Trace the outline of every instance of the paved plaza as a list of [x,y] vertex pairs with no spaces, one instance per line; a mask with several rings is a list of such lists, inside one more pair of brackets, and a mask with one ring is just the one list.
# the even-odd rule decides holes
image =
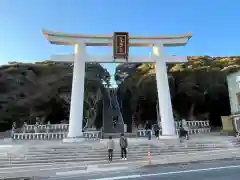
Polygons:
[[[128,152],[128,160],[123,162],[120,158],[120,149],[116,144],[116,148],[114,152],[113,162],[109,164],[107,159],[106,140],[90,141],[85,140],[80,143],[62,143],[62,141],[46,141],[42,140],[34,141],[1,141],[0,152],[0,169],[1,167],[0,177],[17,177],[25,175],[32,176],[42,176],[43,174],[48,177],[53,176],[58,176],[76,174],[84,174],[92,172],[117,171],[128,169],[133,169],[146,166],[150,164],[153,165],[161,164],[163,165],[175,163],[198,162],[196,161],[211,160],[229,158],[236,158],[240,157],[240,147],[236,138],[227,136],[220,136],[211,132],[210,134],[191,136],[190,140],[180,143],[178,139],[172,140],[155,140],[157,139],[148,140],[144,138],[128,138],[129,143]],[[152,154],[149,162],[148,156],[148,151]],[[119,139],[113,139],[118,144]]]
[[226,180],[230,177],[233,179],[238,179],[240,175],[239,169],[240,167],[240,160],[217,160],[209,162],[204,162],[183,164],[171,165],[163,167],[164,166],[159,166],[148,168],[150,167],[134,169],[111,172],[84,174],[79,175],[79,174],[58,177],[52,178],[41,178],[44,180],[51,180],[55,179],[68,180],[77,180],[80,178],[83,180],[91,179],[94,180],[122,180],[129,179],[144,180],[148,179],[149,180],[157,180],[161,179],[166,180],[186,180],[194,178],[194,179],[199,180],[205,179],[212,180]]

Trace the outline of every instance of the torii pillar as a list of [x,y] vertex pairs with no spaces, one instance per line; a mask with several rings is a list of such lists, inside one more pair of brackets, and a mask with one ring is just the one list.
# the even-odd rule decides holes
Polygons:
[[83,118],[84,90],[85,62],[89,62],[110,63],[114,62],[119,63],[155,63],[156,69],[157,91],[158,93],[159,105],[162,127],[162,134],[161,138],[165,138],[169,139],[177,137],[173,115],[167,72],[166,63],[178,63],[187,62],[187,57],[173,56],[165,56],[163,52],[165,47],[174,46],[184,46],[192,36],[191,34],[172,36],[144,37],[140,36],[137,37],[129,36],[129,46],[142,47],[153,47],[153,56],[130,56],[126,59],[117,58],[115,59],[111,56],[89,56],[86,52],[86,46],[113,46],[113,35],[82,35],[70,34],[48,31],[44,30],[43,33],[50,43],[60,45],[68,45],[75,46],[75,53],[68,55],[58,55],[51,58],[52,61],[74,62],[73,76],[70,111],[69,128],[68,137],[63,141],[68,142],[82,141],[82,134],[83,136],[82,128]]
[[161,138],[165,138],[167,139],[176,138],[177,133],[176,132],[175,123],[173,115],[172,105],[171,100],[170,91],[167,72],[166,63],[168,63],[168,57],[164,56],[163,48],[163,44],[153,45],[153,55],[156,59],[155,61],[156,81],[157,85],[158,101],[159,110],[161,118],[162,134],[163,135],[159,137]]

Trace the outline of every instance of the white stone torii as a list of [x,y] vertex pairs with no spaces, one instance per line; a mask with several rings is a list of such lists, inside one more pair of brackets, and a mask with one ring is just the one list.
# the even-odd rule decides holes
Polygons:
[[69,127],[68,138],[63,141],[68,142],[82,141],[83,102],[84,98],[85,61],[86,62],[112,63],[113,62],[121,63],[125,62],[134,63],[155,63],[158,95],[162,127],[162,138],[177,138],[173,115],[171,100],[170,96],[166,63],[172,63],[187,62],[187,57],[171,56],[165,56],[163,52],[163,47],[176,46],[184,46],[192,36],[191,34],[180,35],[176,36],[165,36],[157,37],[149,36],[151,37],[131,36],[129,38],[129,47],[153,47],[153,52],[152,56],[129,56],[128,60],[124,59],[114,59],[112,55],[106,56],[91,56],[87,54],[86,49],[87,46],[113,46],[113,35],[83,35],[62,33],[44,30],[43,33],[50,43],[58,45],[66,45],[75,46],[75,50],[74,55],[58,55],[52,56],[51,60],[56,61],[62,61],[64,62],[69,61],[74,62],[73,75],[70,111]]

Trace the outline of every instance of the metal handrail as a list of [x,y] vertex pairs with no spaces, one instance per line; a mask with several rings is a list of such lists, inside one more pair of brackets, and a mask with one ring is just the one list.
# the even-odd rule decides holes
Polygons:
[[118,100],[115,89],[114,90],[114,95],[116,99],[116,104],[117,104],[120,115],[122,124],[123,126],[123,132],[124,130],[124,123],[123,118],[119,104]]
[[109,90],[109,88],[107,88],[107,92],[109,100],[110,107],[112,108],[111,97]]

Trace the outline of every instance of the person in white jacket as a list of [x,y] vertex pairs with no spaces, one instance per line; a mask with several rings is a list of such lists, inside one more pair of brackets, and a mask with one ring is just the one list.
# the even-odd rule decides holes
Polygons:
[[112,136],[109,136],[109,139],[107,143],[108,153],[109,162],[112,162],[114,147],[115,147],[115,143],[113,139],[112,140]]
[[181,127],[184,132],[182,133],[182,137],[183,136],[187,139],[189,139],[189,135],[188,134],[189,128],[187,124],[187,121],[184,119],[182,119],[181,123]]

